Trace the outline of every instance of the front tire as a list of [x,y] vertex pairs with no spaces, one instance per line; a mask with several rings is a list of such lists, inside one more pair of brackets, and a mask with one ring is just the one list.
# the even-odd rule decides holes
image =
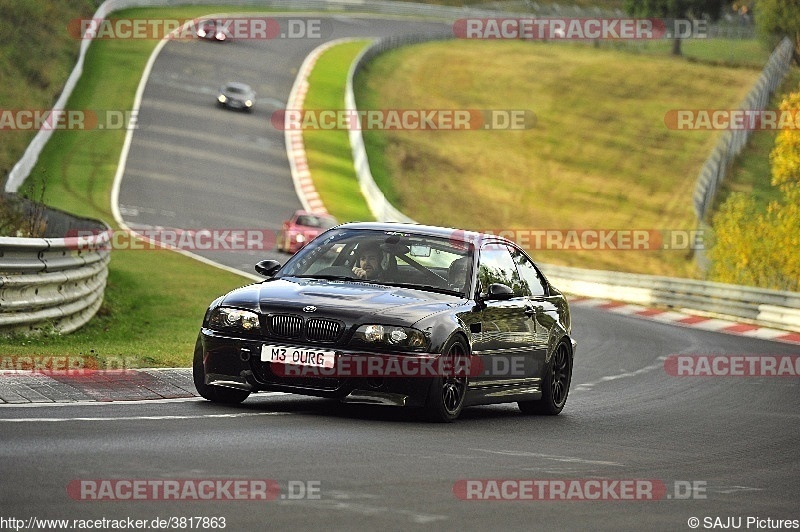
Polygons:
[[430,420],[436,422],[454,422],[459,416],[463,408],[468,378],[469,349],[465,341],[459,337],[452,337],[444,347],[441,360],[445,362],[439,366],[447,373],[434,379],[431,385],[427,405],[427,413]]
[[542,386],[542,396],[540,400],[518,402],[519,409],[525,414],[544,415],[558,415],[564,408],[567,398],[571,381],[572,363],[570,350],[565,343],[561,342],[557,347],[547,367]]
[[193,360],[193,377],[194,385],[201,397],[216,403],[231,404],[236,404],[240,403],[249,397],[250,392],[245,390],[240,390],[209,385],[205,383],[206,374],[203,359],[203,349],[201,339],[198,337],[195,348]]

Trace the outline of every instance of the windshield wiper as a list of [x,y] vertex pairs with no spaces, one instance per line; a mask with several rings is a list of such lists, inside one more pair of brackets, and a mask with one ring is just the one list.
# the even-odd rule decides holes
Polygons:
[[315,274],[311,275],[293,275],[292,277],[308,279],[338,280],[349,281],[360,280],[355,278],[347,276],[335,275],[323,274],[321,275]]

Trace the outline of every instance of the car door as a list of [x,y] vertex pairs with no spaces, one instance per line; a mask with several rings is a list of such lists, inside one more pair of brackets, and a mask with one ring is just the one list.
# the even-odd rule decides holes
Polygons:
[[529,257],[519,249],[513,247],[512,256],[521,280],[528,292],[526,299],[526,311],[531,320],[533,343],[533,365],[530,369],[538,376],[542,374],[544,364],[546,360],[548,345],[552,332],[558,321],[558,309],[550,300],[547,290],[547,284]]
[[481,298],[479,314],[480,323],[478,327],[473,326],[473,355],[479,357],[484,375],[474,377],[471,381],[472,385],[514,385],[524,381],[532,375],[531,356],[530,346],[533,342],[534,328],[530,315],[526,314],[529,294],[521,280],[508,247],[504,244],[490,243],[481,247],[479,260],[478,275],[480,290],[485,294],[491,284],[498,283],[508,286],[514,292],[508,298],[496,299]]

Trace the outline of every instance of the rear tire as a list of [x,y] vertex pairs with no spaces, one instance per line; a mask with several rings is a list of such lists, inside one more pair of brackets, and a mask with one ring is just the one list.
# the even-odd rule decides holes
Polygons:
[[236,404],[240,403],[249,397],[250,392],[245,390],[240,390],[210,385],[206,384],[205,380],[206,376],[203,359],[203,352],[202,343],[199,336],[195,348],[193,360],[193,375],[194,385],[201,397],[216,403],[231,404]]
[[447,364],[441,364],[439,368],[446,369],[448,374],[435,378],[431,385],[427,405],[427,414],[430,421],[447,423],[455,421],[459,416],[463,408],[468,378],[469,349],[465,341],[457,335],[448,341],[443,350],[442,359],[447,361]]
[[571,381],[572,365],[571,353],[566,344],[561,341],[547,366],[542,386],[542,396],[540,400],[518,402],[519,409],[525,414],[538,415],[558,415],[564,408],[567,398]]

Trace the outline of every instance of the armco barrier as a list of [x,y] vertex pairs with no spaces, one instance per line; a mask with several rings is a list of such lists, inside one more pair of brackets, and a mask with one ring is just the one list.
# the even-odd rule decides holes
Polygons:
[[[74,331],[92,318],[102,303],[110,259],[108,226],[98,221],[76,218],[59,211],[47,209],[42,213],[47,222],[48,231],[46,235],[57,234],[67,235],[63,237],[28,238],[0,237],[0,335],[15,333],[30,334],[48,330],[65,333]],[[92,234],[81,238],[67,236],[80,233]]]
[[542,265],[545,275],[557,286],[565,292],[582,296],[636,303],[646,306],[657,306],[700,311],[713,315],[731,317],[785,330],[800,331],[800,293],[764,289],[705,281],[605,271],[587,270],[570,267]]
[[[733,161],[747,143],[752,131],[748,129],[732,129],[724,133],[702,168],[697,179],[693,198],[694,208],[699,223],[705,219],[712,205],[717,192]],[[766,109],[771,96],[781,83],[789,69],[795,44],[786,36],[772,53],[759,78],[740,106],[740,109],[758,111]]]

